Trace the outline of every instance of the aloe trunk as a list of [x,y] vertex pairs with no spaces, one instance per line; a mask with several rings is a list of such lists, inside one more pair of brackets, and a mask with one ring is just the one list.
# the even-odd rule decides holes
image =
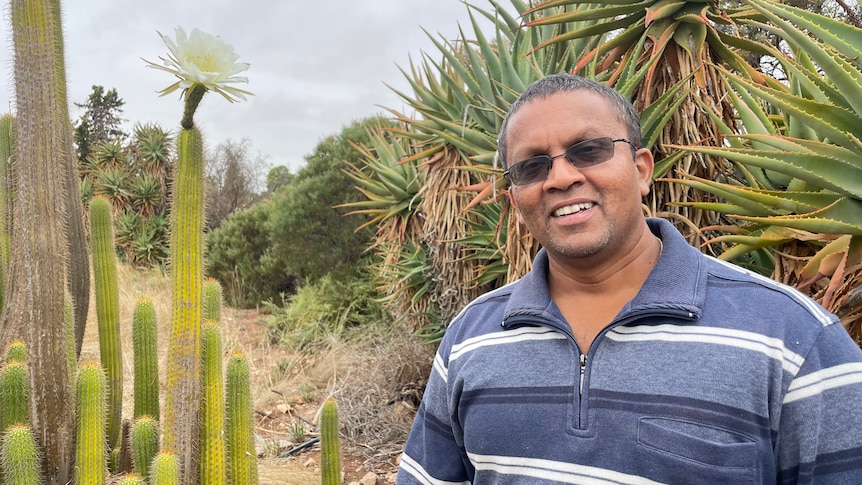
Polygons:
[[167,366],[163,448],[177,453],[181,483],[197,483],[199,456],[195,453],[198,449],[200,401],[200,332],[202,312],[201,294],[203,273],[204,177],[203,143],[199,129],[189,125],[179,132],[177,144],[179,158],[174,179],[171,219],[171,265],[173,296],[172,301],[172,317]]
[[0,451],[0,462],[2,462],[3,478],[3,483],[11,485],[37,485],[41,483],[38,452],[35,440],[30,427],[25,425],[15,425],[6,430],[3,434],[2,447]]
[[75,463],[75,485],[101,485],[105,483],[106,474],[105,407],[105,375],[100,363],[90,361],[83,364],[78,374],[76,394],[77,400],[77,407],[76,411],[77,425]]
[[107,426],[107,437],[109,450],[117,445],[120,435],[123,387],[123,378],[119,326],[119,297],[110,202],[103,197],[97,196],[90,202],[90,216],[93,269],[95,288],[95,296],[99,334],[101,363],[104,368],[108,384],[107,403],[108,407]]
[[341,477],[339,435],[339,427],[336,401],[331,397],[325,401],[322,410],[320,425],[321,435],[320,439],[321,445],[321,473],[323,485],[340,485],[342,481]]
[[152,463],[151,470],[151,485],[179,485],[179,468],[176,456],[170,452],[160,452],[155,458]]
[[223,383],[221,337],[219,328],[215,321],[209,320],[203,324],[201,340],[202,364],[202,384],[203,396],[201,404],[201,426],[200,481],[201,485],[224,485],[226,477],[225,433],[225,401]]
[[4,364],[0,370],[0,434],[10,426],[17,424],[29,424],[30,418],[30,400],[28,370],[25,362],[19,361],[11,361]]
[[254,448],[253,433],[253,420],[251,399],[250,395],[249,368],[247,357],[242,352],[236,352],[230,359],[227,366],[226,387],[226,427],[228,462],[227,484],[232,485],[248,485],[257,483],[256,453]]
[[141,416],[136,419],[133,426],[131,434],[131,441],[133,464],[135,471],[145,479],[150,478],[150,470],[152,462],[159,450],[158,446],[159,436],[159,426],[157,421],[149,416]]
[[134,368],[134,406],[133,415],[135,419],[146,415],[156,420],[160,419],[157,323],[154,305],[149,298],[141,297],[135,307],[132,320],[132,332]]
[[67,279],[68,244],[66,221],[69,216],[64,197],[67,165],[60,160],[60,154],[69,149],[66,138],[69,122],[64,98],[57,88],[61,81],[63,65],[57,58],[57,33],[56,0],[12,0],[9,7],[14,53],[14,75],[16,115],[12,176],[15,199],[13,207],[10,263],[11,273],[0,326],[4,344],[18,337],[27,341],[29,353],[31,404],[31,425],[39,446],[44,478],[49,485],[65,485],[72,477],[74,423],[74,406],[66,351],[67,345],[64,318],[64,292]]

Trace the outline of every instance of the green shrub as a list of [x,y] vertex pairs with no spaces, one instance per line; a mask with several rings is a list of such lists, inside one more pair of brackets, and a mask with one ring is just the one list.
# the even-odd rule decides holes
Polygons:
[[219,281],[224,289],[225,302],[230,306],[247,308],[256,306],[261,301],[279,299],[281,294],[290,294],[295,291],[296,278],[287,271],[284,265],[271,256],[269,251],[271,246],[269,223],[273,206],[272,202],[264,202],[233,214],[226,219],[219,227],[208,234],[206,256],[207,274]]
[[356,275],[338,278],[328,274],[315,281],[300,287],[296,294],[285,298],[282,307],[270,301],[264,304],[272,313],[267,319],[269,337],[272,341],[296,350],[303,350],[325,342],[331,336],[349,339],[366,334],[369,328],[380,328],[391,319],[380,303],[380,294],[369,278]]

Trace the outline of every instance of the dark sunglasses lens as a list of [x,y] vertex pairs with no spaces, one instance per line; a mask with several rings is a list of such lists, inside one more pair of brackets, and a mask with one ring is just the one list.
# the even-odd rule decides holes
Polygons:
[[576,144],[569,148],[566,153],[569,161],[577,167],[585,167],[604,162],[613,157],[614,151],[614,141],[610,138],[597,138],[584,141]]
[[509,171],[512,182],[516,185],[524,185],[533,183],[542,180],[547,176],[549,163],[549,157],[545,156],[537,156],[518,163],[512,166]]

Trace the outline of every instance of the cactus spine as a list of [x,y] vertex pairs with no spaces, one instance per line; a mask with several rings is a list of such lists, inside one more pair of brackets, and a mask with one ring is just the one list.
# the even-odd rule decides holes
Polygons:
[[134,404],[133,417],[136,419],[142,416],[149,416],[153,419],[160,420],[158,368],[158,348],[157,323],[154,305],[149,298],[143,297],[137,301],[133,314],[132,331],[134,370]]
[[146,415],[137,418],[134,423],[131,433],[132,459],[135,471],[145,479],[148,479],[150,475],[150,468],[153,460],[159,450],[159,426],[157,421],[151,417]]
[[105,374],[101,365],[96,362],[90,361],[82,364],[78,374],[76,394],[77,400],[77,424],[75,464],[75,485],[100,485],[105,483],[106,468],[105,411]]
[[[171,217],[171,266],[173,295],[171,329],[166,376],[166,388],[163,448],[177,453],[182,483],[197,483],[199,457],[195,441],[199,436],[200,402],[200,337],[202,298],[204,203],[203,181],[204,177],[203,142],[199,130],[191,125],[191,113],[187,113],[183,119],[189,118],[178,135],[177,146],[179,157],[175,173]],[[201,85],[197,85],[188,93],[186,111],[190,111],[188,101],[196,98],[198,103],[207,89]]]
[[338,485],[342,484],[340,465],[339,428],[337,409],[335,398],[329,397],[325,402],[322,409],[320,424],[321,438],[320,436],[321,448],[321,463],[322,485]]
[[27,362],[27,353],[26,344],[21,340],[15,340],[8,345],[6,349],[6,353],[5,358],[6,362],[14,361]]
[[6,362],[0,370],[0,401],[2,405],[0,409],[0,430],[4,431],[11,425],[29,423],[30,411],[29,379],[27,366],[23,361],[13,361]]
[[160,452],[154,459],[151,466],[151,485],[179,485],[179,469],[176,457],[172,452]]
[[103,197],[98,196],[93,198],[90,204],[90,215],[93,267],[96,306],[99,334],[101,363],[105,370],[105,375],[109,385],[107,395],[108,410],[107,433],[108,446],[110,450],[116,446],[120,437],[123,385],[123,377],[120,344],[119,321],[119,301],[115,254],[110,203]]
[[1,453],[2,457],[3,483],[13,485],[37,485],[41,483],[39,465],[39,457],[36,443],[30,428],[25,425],[14,425],[7,429],[3,435],[2,449]]
[[221,322],[222,288],[216,279],[208,278],[203,283],[202,317],[204,322],[211,320],[217,323]]
[[250,396],[249,369],[248,360],[243,352],[235,352],[228,362],[226,374],[226,427],[228,462],[227,483],[231,485],[245,485],[257,483],[256,456],[253,439],[253,422],[252,409]]
[[200,485],[224,485],[226,476],[224,424],[225,420],[225,403],[223,383],[221,337],[219,328],[215,321],[210,320],[205,322],[202,328],[201,342],[202,364],[202,388],[203,396],[201,404],[200,471]]

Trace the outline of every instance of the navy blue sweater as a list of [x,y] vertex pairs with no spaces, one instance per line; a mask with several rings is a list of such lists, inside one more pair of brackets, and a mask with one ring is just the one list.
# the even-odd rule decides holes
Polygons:
[[638,294],[595,339],[586,356],[580,352],[568,324],[548,294],[546,279],[548,260],[544,250],[537,255],[532,271],[521,280],[482,296],[466,307],[453,321],[438,350],[426,391],[403,455],[397,481],[398,485],[467,483],[482,484],[734,484],[810,483],[825,484],[862,484],[862,353],[834,316],[797,291],[699,253],[665,220],[649,219],[651,230],[663,240],[663,254]]

